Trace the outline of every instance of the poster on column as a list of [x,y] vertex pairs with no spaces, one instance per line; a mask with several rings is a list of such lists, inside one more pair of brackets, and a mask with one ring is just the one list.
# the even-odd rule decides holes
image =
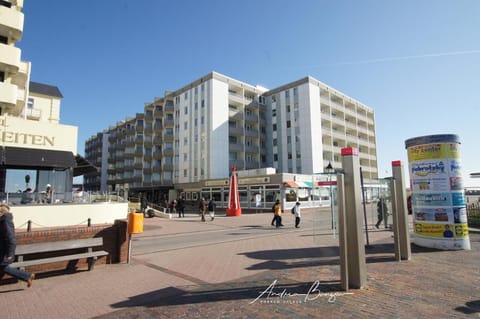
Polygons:
[[413,219],[415,236],[413,241],[420,246],[442,249],[470,249],[463,183],[458,136],[454,135],[429,135],[410,139],[405,142],[408,154],[410,181],[412,196]]

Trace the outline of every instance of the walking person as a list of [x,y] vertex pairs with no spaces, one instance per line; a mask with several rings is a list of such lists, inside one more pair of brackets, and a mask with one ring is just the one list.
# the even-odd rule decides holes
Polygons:
[[183,197],[180,197],[177,202],[177,206],[178,216],[179,218],[182,217],[184,218],[185,216],[185,203]]
[[205,222],[205,214],[207,207],[207,205],[205,199],[204,200],[203,196],[199,202],[199,212],[201,216],[201,221]]
[[177,200],[174,199],[171,204],[171,210],[172,214],[176,214],[177,212],[177,204],[178,206]]
[[140,194],[141,198],[140,200],[141,206],[141,210],[145,216],[146,213],[146,210],[148,205],[148,201],[146,195],[142,193]]
[[383,219],[385,215],[385,220],[388,212],[388,209],[384,198],[380,198],[377,204],[377,222],[375,225],[375,226],[378,230],[379,226],[383,220]]
[[10,207],[6,204],[0,204],[0,279],[4,273],[21,280],[27,282],[27,287],[31,287],[35,276],[34,274],[8,266],[14,261],[15,257],[16,242],[15,231],[13,220],[13,216],[10,212]]
[[282,210],[281,205],[279,200],[277,200],[274,207],[274,215],[276,229],[277,228],[285,225],[282,224],[282,219],[281,214],[282,216]]
[[277,200],[272,207],[273,217],[271,222],[271,226],[274,226],[276,221],[275,209],[276,205],[279,201]]
[[301,215],[300,202],[296,202],[295,206],[293,208],[293,212],[295,216],[295,228],[299,228],[299,226],[301,219]]
[[215,216],[216,203],[214,202],[213,198],[211,198],[208,204],[208,211],[212,222],[214,220]]

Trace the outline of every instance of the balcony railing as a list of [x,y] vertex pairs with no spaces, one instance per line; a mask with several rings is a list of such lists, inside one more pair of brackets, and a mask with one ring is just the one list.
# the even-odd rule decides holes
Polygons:
[[26,108],[25,110],[25,114],[28,119],[33,119],[37,120],[41,118],[42,111],[39,109]]

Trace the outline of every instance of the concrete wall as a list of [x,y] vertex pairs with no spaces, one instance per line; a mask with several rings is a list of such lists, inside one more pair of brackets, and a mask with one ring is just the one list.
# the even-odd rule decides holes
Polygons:
[[113,224],[115,220],[126,219],[128,214],[128,203],[108,202],[100,202],[102,203],[84,204],[40,205],[25,205],[11,206],[11,211],[14,217],[14,221],[16,229],[27,229],[29,219],[30,220],[32,229],[48,227],[62,227],[82,225],[87,225],[89,217],[91,224]]

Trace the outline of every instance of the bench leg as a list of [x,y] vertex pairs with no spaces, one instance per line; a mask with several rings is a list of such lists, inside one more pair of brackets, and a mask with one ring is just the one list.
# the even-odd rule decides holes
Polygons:
[[95,256],[95,257],[88,258],[88,269],[89,271],[93,270],[94,266],[95,263],[98,258],[98,257]]

